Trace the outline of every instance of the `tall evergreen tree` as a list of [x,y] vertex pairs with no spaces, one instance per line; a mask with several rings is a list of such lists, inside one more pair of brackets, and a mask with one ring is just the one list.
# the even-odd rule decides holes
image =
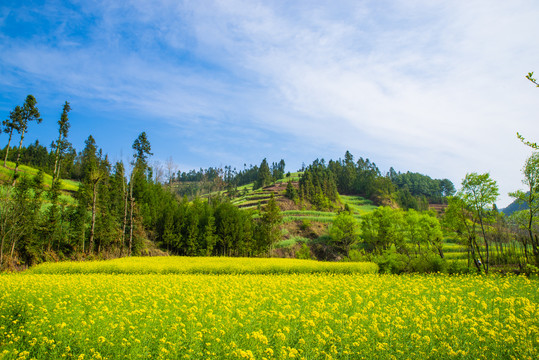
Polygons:
[[4,160],[4,167],[6,167],[6,163],[7,161],[10,148],[10,144],[12,137],[14,131],[20,132],[19,126],[22,122],[22,109],[20,106],[16,106],[14,110],[10,112],[9,119],[7,119],[2,122],[3,128],[3,132],[9,135],[8,143],[6,148],[6,152]]
[[267,249],[271,250],[276,243],[281,239],[280,225],[282,221],[282,215],[275,199],[273,192],[267,204],[263,209],[260,216],[260,220],[261,232]]
[[71,109],[69,102],[66,101],[63,107],[63,110],[59,122],[58,120],[59,130],[59,135],[58,139],[54,145],[55,149],[55,160],[53,174],[53,182],[59,178],[60,160],[64,151],[68,148],[68,144],[66,140],[70,126],[68,115],[68,113]]
[[17,126],[21,134],[20,141],[18,149],[16,162],[15,169],[15,174],[18,169],[21,152],[22,144],[26,133],[28,129],[29,122],[34,121],[39,124],[42,120],[38,108],[36,107],[37,101],[33,95],[28,95],[22,108],[20,117],[18,117],[19,123]]
[[259,168],[258,174],[258,178],[255,185],[256,188],[261,188],[270,185],[272,181],[272,177],[270,169],[267,160],[264,158]]

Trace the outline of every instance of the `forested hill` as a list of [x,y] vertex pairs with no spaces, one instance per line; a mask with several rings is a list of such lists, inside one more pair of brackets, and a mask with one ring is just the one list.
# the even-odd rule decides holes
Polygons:
[[[288,197],[290,204],[315,210],[335,212],[347,209],[340,200],[340,194],[364,196],[376,204],[408,209],[427,210],[429,202],[444,202],[444,197],[453,193],[454,188],[450,181],[432,179],[425,175],[410,172],[398,173],[392,170],[384,175],[370,159],[357,158],[347,151],[343,159],[326,161],[317,159],[294,176],[285,170],[285,160],[269,163],[266,158],[257,166],[244,167],[240,172],[230,166],[187,172],[175,172],[173,164],[168,164],[166,174],[162,165],[151,161],[151,143],[144,131],[133,141],[131,162],[127,165],[120,161],[112,163],[90,134],[81,150],[75,149],[69,141],[69,120],[70,104],[66,101],[58,122],[58,137],[48,148],[38,141],[24,147],[24,137],[42,122],[35,98],[30,94],[22,106],[16,106],[2,125],[6,144],[0,155],[4,161],[0,173],[2,200],[0,204],[0,267],[7,268],[23,264],[27,265],[43,261],[73,258],[113,257],[142,254],[266,256],[281,238],[281,210],[276,197]],[[278,181],[288,183],[266,199],[263,207],[250,208],[235,206],[231,200],[252,191],[270,186]]]
[[[376,204],[398,206],[405,209],[426,210],[431,203],[439,204],[444,203],[446,197],[455,194],[455,187],[449,179],[435,179],[423,174],[411,172],[396,172],[392,167],[386,174],[382,173],[375,163],[361,157],[355,160],[353,155],[347,151],[343,159],[331,160],[317,159],[309,165],[299,169],[300,181],[294,181],[297,193],[290,188],[287,196],[292,199],[296,199],[310,203],[320,210],[330,210],[338,198],[338,194],[351,195],[359,195],[371,200]],[[199,196],[213,192],[224,191],[231,197],[238,196],[241,191],[245,191],[245,185],[252,183],[252,191],[279,181],[290,181],[290,172],[285,173],[285,160],[270,165],[265,158],[259,166],[251,166],[240,171],[226,165],[223,169],[210,168],[179,173],[170,179],[171,186],[178,195],[191,197]]]
[[519,204],[518,200],[515,200],[505,208],[500,211],[506,215],[506,216],[510,216],[514,213],[523,210],[528,210],[529,208],[527,204],[525,203]]

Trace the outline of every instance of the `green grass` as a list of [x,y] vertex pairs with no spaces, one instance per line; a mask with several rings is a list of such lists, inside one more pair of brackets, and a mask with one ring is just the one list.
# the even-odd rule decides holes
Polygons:
[[[282,211],[283,219],[284,223],[291,222],[299,220],[305,220],[318,222],[327,224],[332,223],[337,215],[337,213],[311,210],[288,210],[286,211]],[[357,214],[352,215],[359,221],[361,221],[361,215]]]
[[[8,168],[6,168],[0,165],[0,178],[4,181],[10,181],[12,178],[15,166],[15,163],[8,161],[6,164]],[[62,179],[60,183],[60,190],[72,192],[76,192],[78,189],[80,183],[70,180],[66,180]],[[39,170],[25,165],[19,165],[19,173],[28,175],[33,178],[35,176],[39,173]],[[44,185],[49,188],[51,187],[52,183],[52,176],[48,174],[44,174]]]
[[304,173],[302,172],[295,172],[290,174],[290,177],[286,177],[286,176],[282,179],[277,180],[276,183],[288,183],[288,181],[296,182],[300,180],[300,176]]
[[364,197],[356,196],[344,195],[340,195],[341,202],[346,205],[347,204],[354,213],[361,216],[371,212],[375,210],[378,206],[373,205],[372,201],[362,198]]

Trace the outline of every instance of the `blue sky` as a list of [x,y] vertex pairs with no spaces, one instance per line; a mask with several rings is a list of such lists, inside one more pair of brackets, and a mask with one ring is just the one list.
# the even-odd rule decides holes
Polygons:
[[539,71],[539,48],[537,44],[539,5],[535,0],[495,1],[451,1],[413,0],[391,1],[108,1],[51,1],[3,1],[0,5],[0,114],[3,118],[30,93],[37,98],[44,122],[30,127],[26,145],[37,138],[47,146],[55,138],[63,101],[72,103],[70,140],[79,151],[90,133],[112,160],[130,159],[132,142],[141,131],[147,131],[156,161],[165,162],[171,157],[181,170],[213,166],[259,164],[265,156],[270,162],[284,159],[290,172],[317,158],[338,159],[348,149],[357,157],[369,157],[385,172],[392,166],[397,170],[422,172],[436,178],[449,178],[458,186],[467,172],[490,172],[501,188],[500,206],[510,202],[507,192],[521,188],[521,169],[530,151],[515,138],[517,130],[533,140],[538,141],[537,109],[539,91],[523,77],[528,71]]

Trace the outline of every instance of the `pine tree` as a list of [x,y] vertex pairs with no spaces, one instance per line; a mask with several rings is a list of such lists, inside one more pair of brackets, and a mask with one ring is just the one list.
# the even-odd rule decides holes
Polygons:
[[255,184],[256,189],[257,188],[261,188],[270,185],[273,179],[272,178],[271,172],[268,164],[266,159],[263,159],[258,172],[258,178]]
[[14,131],[20,132],[19,126],[22,122],[22,109],[20,106],[16,106],[14,110],[10,112],[10,117],[2,122],[3,128],[3,133],[9,134],[9,138],[8,143],[6,148],[6,152],[4,162],[4,167],[6,167],[6,163],[7,161],[10,148],[10,144],[12,137]]
[[66,101],[64,105],[61,117],[58,122],[59,128],[59,135],[58,139],[54,145],[56,149],[55,152],[55,161],[53,173],[53,182],[59,178],[60,170],[60,160],[64,151],[68,148],[68,144],[66,140],[70,126],[68,117],[68,113],[71,109],[69,103]]
[[19,122],[17,126],[20,132],[21,136],[17,154],[15,169],[15,173],[17,172],[19,164],[21,152],[22,144],[26,133],[28,129],[28,122],[35,121],[39,124],[42,120],[38,108],[36,107],[37,101],[33,95],[28,95],[22,108],[20,117],[18,117]]
[[267,204],[263,209],[260,218],[262,232],[267,248],[272,249],[275,244],[280,240],[281,236],[280,229],[280,225],[282,221],[282,215],[279,206],[278,206],[273,194]]

